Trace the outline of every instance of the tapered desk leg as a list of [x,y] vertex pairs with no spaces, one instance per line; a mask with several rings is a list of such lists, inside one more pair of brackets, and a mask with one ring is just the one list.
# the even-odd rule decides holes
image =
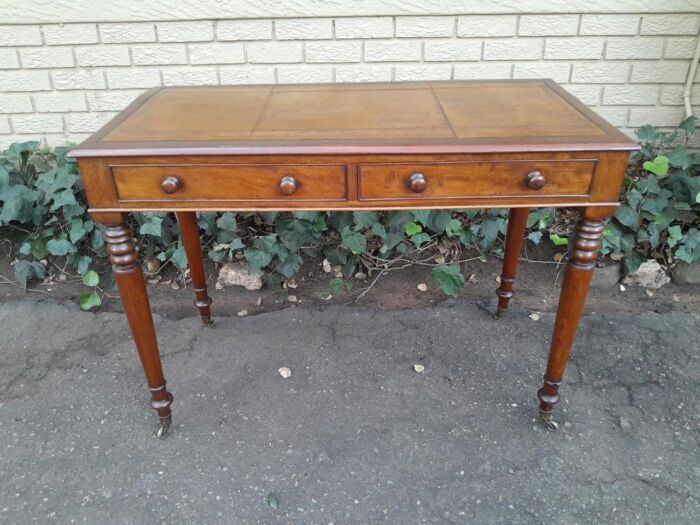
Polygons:
[[210,310],[211,299],[208,295],[206,279],[203,264],[199,228],[197,224],[196,216],[196,212],[177,212],[176,214],[180,230],[181,237],[188,261],[191,276],[195,291],[195,304],[198,308],[204,325],[212,325]]
[[498,304],[496,317],[501,317],[506,313],[510,300],[513,296],[513,288],[516,271],[521,250],[529,212],[529,208],[511,208],[509,214],[508,225],[506,237],[504,257],[500,281],[500,285],[496,293],[498,297]]
[[167,391],[160,358],[157,340],[142,270],[138,262],[132,233],[119,214],[109,214],[108,223],[102,218],[95,217],[98,221],[105,222],[106,228],[105,234],[110,260],[120,292],[124,308],[151,393],[150,405],[158,413],[160,424],[156,434],[161,438],[165,436],[171,423],[171,405],[174,397]]
[[553,408],[559,400],[559,390],[584,305],[601,242],[604,228],[603,220],[611,215],[614,209],[608,208],[591,208],[585,210],[584,218],[577,224],[574,238],[569,247],[569,256],[562,285],[547,367],[542,388],[538,392],[540,416],[548,428],[555,430],[558,425],[551,420]]

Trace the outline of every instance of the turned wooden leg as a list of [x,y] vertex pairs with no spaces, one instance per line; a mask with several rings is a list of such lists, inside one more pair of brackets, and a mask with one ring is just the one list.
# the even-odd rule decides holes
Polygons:
[[504,257],[502,269],[500,285],[496,293],[498,297],[498,305],[496,317],[501,317],[506,313],[510,300],[513,296],[513,287],[516,271],[521,250],[529,212],[529,208],[511,208],[509,214],[508,225],[506,237]]
[[211,299],[208,295],[207,286],[203,263],[200,239],[200,235],[195,212],[177,212],[176,214],[182,240],[188,261],[191,276],[195,292],[195,304],[198,308],[204,325],[212,325],[210,310]]
[[547,367],[542,388],[538,392],[540,416],[548,428],[554,430],[558,427],[551,419],[553,408],[559,400],[559,389],[582,312],[602,239],[604,227],[604,219],[610,216],[615,209],[605,208],[592,208],[586,208],[584,216],[576,227],[575,234],[569,245],[569,256],[562,285]]
[[131,230],[124,222],[107,224],[105,233],[107,248],[121,296],[124,308],[151,393],[150,405],[157,412],[160,419],[160,426],[156,432],[159,437],[164,437],[171,423],[171,405],[174,397],[167,391],[160,358],[157,340],[142,270],[138,262],[135,246]]

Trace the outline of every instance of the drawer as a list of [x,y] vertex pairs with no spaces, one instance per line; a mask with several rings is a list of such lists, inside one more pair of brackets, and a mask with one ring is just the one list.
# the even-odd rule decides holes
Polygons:
[[119,202],[182,201],[296,201],[343,201],[347,199],[346,165],[290,164],[201,164],[193,165],[176,164],[172,165],[114,165],[110,167]]
[[596,161],[587,160],[543,161],[469,161],[402,163],[365,163],[359,165],[359,200],[410,199],[443,199],[473,197],[496,197],[585,196],[589,194]]

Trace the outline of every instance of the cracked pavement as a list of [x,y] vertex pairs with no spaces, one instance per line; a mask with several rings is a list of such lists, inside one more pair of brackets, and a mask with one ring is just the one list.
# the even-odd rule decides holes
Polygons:
[[[545,364],[553,315],[544,313],[538,322],[516,307],[498,322],[474,302],[452,300],[433,308],[392,311],[355,307],[296,307],[255,316],[216,319],[215,328],[204,328],[195,316],[175,322],[156,316],[166,378],[175,396],[172,433],[162,442],[152,437],[157,417],[148,407],[145,380],[122,314],[78,312],[76,305],[25,300],[0,304],[0,523],[52,523],[148,524],[159,523],[311,524],[524,523],[696,523],[700,512],[700,316],[681,312],[595,315],[583,319],[557,406],[558,432],[549,432],[537,423],[535,395]],[[277,510],[265,504],[270,492],[280,497]],[[282,379],[276,370],[283,365],[292,369],[291,379]],[[417,362],[426,366],[422,374],[412,369]]]

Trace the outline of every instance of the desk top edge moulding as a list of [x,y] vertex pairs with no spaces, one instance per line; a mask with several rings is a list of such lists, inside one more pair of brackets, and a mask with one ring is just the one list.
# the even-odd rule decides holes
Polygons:
[[161,155],[287,154],[420,153],[479,153],[575,151],[630,151],[639,148],[629,138],[551,80],[523,80],[498,81],[393,82],[316,84],[157,87],[145,92],[103,127],[71,152],[74,157]]
[[605,220],[614,214],[630,152],[639,146],[551,80],[486,81],[214,86],[157,88],[149,90],[69,154],[77,159],[93,219],[105,226],[105,239],[124,307],[151,394],[151,406],[160,416],[159,436],[163,437],[170,426],[173,397],[166,387],[146,286],[126,214],[135,211],[175,211],[194,286],[195,303],[205,324],[211,324],[210,301],[202,259],[196,211],[322,211],[510,208],[496,316],[503,316],[513,295],[514,279],[530,207],[582,207],[582,217],[569,241],[569,252],[543,385],[538,392],[540,415],[549,429],[557,427],[551,418],[589,286],[603,234]]

